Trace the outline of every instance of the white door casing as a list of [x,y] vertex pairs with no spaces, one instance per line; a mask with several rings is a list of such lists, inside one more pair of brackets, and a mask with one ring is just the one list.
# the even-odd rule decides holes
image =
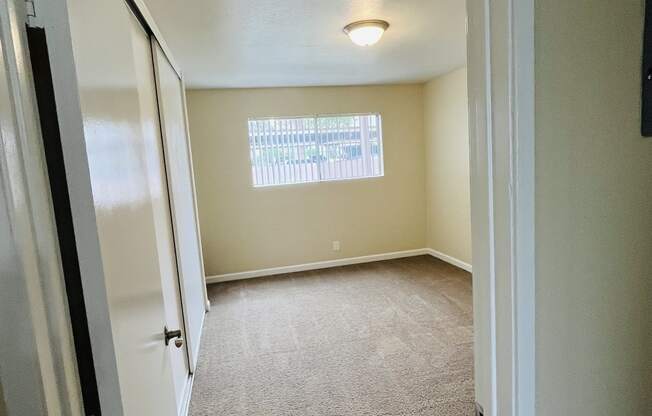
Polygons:
[[534,337],[535,333],[534,248],[534,0],[468,0],[468,67],[473,257],[476,397],[488,416],[535,416],[535,374]]
[[32,416],[51,415],[82,415],[83,408],[69,313],[45,160],[27,43],[25,3],[21,0],[0,1],[0,330],[3,335],[0,354],[0,414]]

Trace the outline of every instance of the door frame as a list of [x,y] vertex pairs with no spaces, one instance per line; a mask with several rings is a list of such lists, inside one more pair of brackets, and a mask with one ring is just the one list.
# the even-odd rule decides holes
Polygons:
[[[476,351],[476,374],[482,377],[488,372],[488,387],[482,379],[476,381],[478,400],[488,415],[496,416],[499,409],[509,409],[502,415],[535,416],[535,300],[534,201],[534,0],[467,0],[468,33],[469,101],[472,182],[474,253],[474,285],[480,279],[486,279],[487,287],[489,348]],[[102,409],[108,413],[121,414],[120,395],[112,347],[112,339],[101,267],[95,253],[99,252],[94,227],[95,217],[87,211],[72,207],[80,252],[82,275],[95,277],[84,281],[84,289],[94,300],[94,311],[89,311],[89,326],[96,364],[103,374],[98,380]],[[62,97],[58,104],[60,108],[79,109],[79,96],[65,93],[66,87],[73,91],[69,76],[74,70],[72,50],[60,46],[68,43],[69,34],[64,30],[68,25],[65,8],[56,8],[55,2],[36,0],[38,15],[31,20],[47,28],[57,60],[53,75]],[[62,136],[80,144],[68,157],[83,170],[89,169],[84,159],[82,119],[74,118],[73,111],[62,112]],[[68,176],[72,196],[82,204],[91,198],[87,174]],[[506,158],[498,158],[495,152],[496,141],[506,137],[509,151]],[[495,185],[506,185],[507,205],[497,203],[496,195],[505,190]],[[153,33],[162,43],[162,38],[148,13],[143,13],[149,20]],[[498,345],[508,345],[509,355],[498,355]],[[477,241],[484,227],[488,233],[489,239]],[[133,0],[140,10],[146,10],[141,0]],[[499,314],[499,307],[507,305],[507,314]],[[504,248],[505,235],[508,249],[506,253],[497,249]],[[476,250],[477,245],[486,246],[487,250]],[[507,269],[498,270],[498,265],[506,265]],[[481,207],[488,209],[478,214]],[[488,265],[483,271],[480,264]],[[23,1],[10,0],[17,4]]]
[[92,301],[87,309],[88,327],[101,411],[105,414],[122,415],[123,409],[105,279],[98,235],[86,148],[80,98],[76,82],[75,58],[72,47],[67,5],[64,0],[34,0],[34,14],[27,19],[28,27],[45,29],[50,62],[51,74],[65,166],[74,166],[74,174],[68,170],[66,172],[73,226],[75,237],[84,299]]
[[535,194],[534,21],[534,0],[467,0],[468,32],[467,36],[471,181],[474,284],[476,398],[485,416],[532,416],[536,415],[535,396],[535,218],[534,203]]
[[54,211],[49,182],[26,31],[27,15],[25,2],[21,0],[0,1],[0,37],[2,41],[0,67],[0,184],[0,329],[5,336],[0,354],[1,377],[0,382],[0,413],[28,415],[82,415],[84,411],[72,325]]

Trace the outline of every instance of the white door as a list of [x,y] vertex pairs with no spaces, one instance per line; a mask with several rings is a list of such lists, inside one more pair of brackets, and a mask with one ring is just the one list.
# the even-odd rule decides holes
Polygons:
[[159,101],[159,105],[171,198],[172,214],[174,219],[177,255],[183,299],[184,313],[190,357],[190,370],[194,371],[199,350],[201,332],[205,311],[205,282],[195,202],[195,192],[189,140],[186,123],[185,94],[182,81],[156,40],[152,38]]
[[[165,313],[165,324],[169,330],[180,330],[185,335],[176,257],[166,173],[160,125],[157,121],[159,118],[150,38],[132,14],[132,30],[136,32],[133,38],[133,50],[138,84],[141,118],[148,121],[141,125],[143,137],[144,155],[149,184],[156,241]],[[190,376],[187,345],[184,341],[179,347],[171,339],[167,350],[171,365],[178,414],[184,409],[190,386]]]
[[[165,285],[161,277],[170,274],[171,263],[165,263],[165,242],[160,242],[163,220],[155,215],[160,209],[162,183],[153,161],[160,157],[156,150],[158,115],[151,105],[156,93],[150,75],[153,70],[149,38],[124,1],[70,0],[67,4],[74,68],[66,73],[76,76],[71,94],[59,84],[58,99],[65,101],[78,92],[79,110],[73,105],[59,106],[63,128],[72,128],[72,119],[80,114],[84,135],[62,134],[73,212],[78,223],[76,227],[82,272],[100,261],[101,269],[84,277],[85,291],[98,281],[105,285],[110,332],[92,323],[99,321],[101,297],[87,298],[93,353],[96,363],[102,408],[105,414],[133,416],[150,415],[171,416],[179,414],[174,374],[183,368],[183,355],[173,345],[165,346],[163,330],[172,315],[166,306]],[[62,69],[68,60],[54,56],[55,79],[66,80]],[[112,370],[117,372],[119,400],[113,398],[104,386],[113,382]],[[83,180],[88,175],[92,200],[86,197]],[[94,237],[98,243],[100,258],[95,255]],[[65,53],[54,44],[53,52]]]

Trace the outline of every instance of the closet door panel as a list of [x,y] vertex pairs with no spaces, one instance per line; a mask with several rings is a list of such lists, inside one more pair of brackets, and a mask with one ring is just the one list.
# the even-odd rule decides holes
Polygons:
[[[148,139],[147,127],[159,123],[156,112],[144,111],[142,104],[156,97],[155,87],[140,75],[143,67],[153,70],[149,36],[124,1],[69,0],[71,36],[83,127],[83,147],[72,146],[73,137],[63,137],[68,175],[88,175],[93,200],[71,199],[78,221],[93,221],[92,230],[76,227],[75,232],[84,237],[91,248],[80,246],[80,261],[83,271],[90,268],[87,263],[94,262],[91,237],[96,233],[101,263],[101,273],[85,277],[84,285],[95,279],[105,284],[110,324],[110,334],[100,327],[90,327],[95,357],[107,357],[106,348],[114,352],[115,361],[96,361],[96,365],[103,415],[178,415],[169,346],[164,343],[163,329],[166,323],[158,239],[148,162],[151,150],[146,144]],[[117,372],[121,400],[102,401],[108,392],[102,387],[115,382],[113,372]],[[96,322],[103,311],[95,306],[103,299],[86,298],[90,322]],[[87,162],[88,172],[84,171],[76,153],[79,148]],[[71,188],[74,195],[83,193]]]
[[195,203],[195,193],[189,142],[187,132],[185,106],[185,94],[181,79],[166,57],[158,42],[153,38],[152,43],[154,56],[161,122],[169,185],[177,253],[186,326],[186,334],[189,350],[191,371],[193,371],[197,359],[202,325],[205,312],[205,283]]
[[[134,42],[134,54],[138,79],[141,116],[144,122],[141,126],[143,137],[144,152],[149,184],[158,255],[157,259],[159,266],[165,314],[165,324],[169,330],[181,329],[185,337],[183,316],[176,257],[165,163],[159,117],[153,59],[149,39],[140,38],[138,43]],[[166,351],[170,360],[175,390],[178,413],[181,414],[189,386],[189,362],[186,343],[178,348],[171,342]]]

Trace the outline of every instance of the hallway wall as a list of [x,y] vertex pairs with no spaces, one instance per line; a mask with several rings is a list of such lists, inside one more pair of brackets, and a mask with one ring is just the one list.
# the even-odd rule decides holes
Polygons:
[[579,1],[551,0],[536,3],[535,18],[536,104],[536,320],[537,390],[538,416],[577,415],[611,415],[634,416],[648,414],[652,405],[652,199],[652,139],[640,136],[640,80],[643,25],[643,2],[639,0],[613,1],[603,0]]

